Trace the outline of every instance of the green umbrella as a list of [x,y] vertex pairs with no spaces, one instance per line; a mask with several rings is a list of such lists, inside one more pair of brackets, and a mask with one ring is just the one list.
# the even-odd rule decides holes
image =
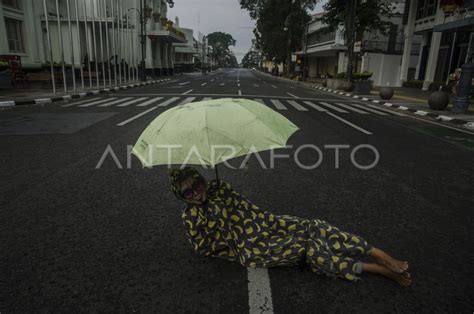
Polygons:
[[289,137],[300,129],[283,116],[265,105],[258,102],[244,99],[230,99],[226,98],[190,103],[174,107],[164,112],[155,119],[144,131],[133,148],[133,154],[138,157],[144,166],[167,165],[172,164],[205,165],[215,167],[217,176],[217,169],[216,165],[229,159],[255,152],[284,147]]

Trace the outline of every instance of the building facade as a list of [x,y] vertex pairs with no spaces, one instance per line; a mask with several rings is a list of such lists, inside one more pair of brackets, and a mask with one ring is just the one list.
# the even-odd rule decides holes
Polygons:
[[[372,79],[375,86],[401,86],[400,75],[403,52],[405,4],[405,2],[390,2],[393,6],[393,15],[390,19],[392,25],[388,31],[388,35],[384,35],[378,32],[366,32],[358,46],[360,47],[357,55],[355,72],[362,72],[367,71],[373,73]],[[306,47],[307,56],[308,76],[317,78],[328,77],[335,77],[338,73],[342,73],[346,72],[348,60],[347,51],[347,47],[344,35],[341,29],[334,32],[323,32],[324,26],[319,19],[323,13],[312,16],[312,20],[308,24],[307,49]],[[421,39],[415,36],[413,39],[412,49],[407,60],[409,65],[414,67],[419,53],[419,43]]]
[[[419,81],[423,90],[436,89],[441,85],[445,84],[450,74],[467,62],[472,62],[472,56],[474,52],[474,42],[473,38],[474,26],[474,0],[410,0],[409,4],[408,17],[404,41],[404,50],[400,80],[405,82],[411,79]],[[415,68],[411,68],[408,60],[413,48],[413,38],[417,35],[422,36],[422,47]],[[414,73],[414,77],[409,77],[410,70]]]
[[102,75],[112,67],[121,69],[120,64],[124,65],[124,71],[138,71],[142,58],[141,31],[141,16],[145,16],[143,25],[145,37],[144,56],[147,75],[165,75],[173,73],[174,65],[173,43],[186,42],[184,34],[175,28],[166,17],[168,1],[162,0],[146,0],[144,8],[140,8],[140,0],[44,0],[0,0],[0,55],[17,55],[21,57],[23,67],[27,70],[48,70],[51,60],[54,65],[62,64],[62,59],[68,68],[82,68],[91,72]]

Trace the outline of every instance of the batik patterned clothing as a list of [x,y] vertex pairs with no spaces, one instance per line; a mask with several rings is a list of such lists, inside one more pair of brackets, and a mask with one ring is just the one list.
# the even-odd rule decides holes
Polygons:
[[340,230],[324,221],[316,219],[307,219],[286,215],[276,215],[260,208],[232,189],[229,183],[221,181],[212,180],[207,187],[207,201],[202,205],[188,206],[183,210],[182,217],[187,236],[195,252],[205,256],[219,257],[238,262],[242,265],[248,267],[261,267],[294,266],[302,263],[308,265],[313,272],[317,273],[340,277],[353,281],[357,281],[362,270],[362,265],[358,258],[366,254],[370,247],[367,242],[360,237]]

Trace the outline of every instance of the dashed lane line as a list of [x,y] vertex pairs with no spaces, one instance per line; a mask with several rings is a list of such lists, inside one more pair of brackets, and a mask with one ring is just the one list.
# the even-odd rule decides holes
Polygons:
[[190,93],[194,90],[189,90],[187,91],[181,94],[184,95],[185,95]]
[[288,92],[287,93],[288,95],[294,98],[299,98],[299,97],[295,95]]
[[363,133],[368,135],[372,135],[372,133],[350,122],[328,111],[326,111],[326,115],[327,114],[350,126],[359,131]]
[[265,268],[247,268],[248,285],[249,305],[249,314],[273,314],[273,305],[271,291],[270,280],[268,274],[268,270]]

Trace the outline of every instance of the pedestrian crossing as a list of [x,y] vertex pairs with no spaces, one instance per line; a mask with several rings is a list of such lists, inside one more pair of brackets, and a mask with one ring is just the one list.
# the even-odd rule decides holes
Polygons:
[[[391,115],[398,116],[406,116],[406,115],[370,104],[362,104],[354,102],[346,102],[322,101],[298,99],[274,99],[268,98],[250,98],[250,99],[270,107],[278,111],[285,111],[294,110],[304,112],[312,111],[323,112],[334,112],[340,114],[349,114],[351,113],[363,115],[368,115],[387,116]],[[144,107],[169,107],[186,104],[199,101],[206,101],[220,98],[218,97],[192,97],[185,94],[180,96],[138,97],[118,97],[94,98],[87,100],[76,101],[72,100],[61,106],[67,108],[95,108],[105,108]]]

